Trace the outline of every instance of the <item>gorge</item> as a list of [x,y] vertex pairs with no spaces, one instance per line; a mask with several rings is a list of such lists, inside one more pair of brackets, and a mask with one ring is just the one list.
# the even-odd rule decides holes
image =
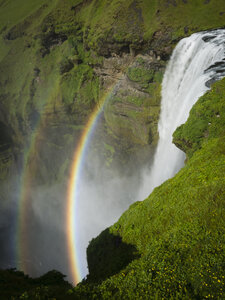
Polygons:
[[116,299],[190,299],[211,298],[222,299],[224,295],[224,255],[225,251],[224,176],[225,81],[224,48],[225,4],[223,0],[184,0],[96,1],[68,0],[47,1],[1,0],[0,5],[0,212],[0,296],[4,299]]

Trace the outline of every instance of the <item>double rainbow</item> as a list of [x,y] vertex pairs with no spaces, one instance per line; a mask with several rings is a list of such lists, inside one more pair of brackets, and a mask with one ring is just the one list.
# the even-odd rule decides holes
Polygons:
[[[91,138],[94,132],[100,116],[105,104],[110,97],[115,86],[115,85],[102,95],[95,108],[91,114],[87,123],[84,128],[77,147],[74,154],[69,180],[67,196],[67,208],[66,214],[67,218],[66,222],[67,242],[69,261],[71,277],[74,284],[80,282],[81,278],[78,255],[77,227],[76,220],[76,214],[78,214],[79,182],[81,175],[81,170]],[[37,152],[39,147],[39,139],[42,134],[42,125],[45,120],[43,117],[45,115],[44,110],[36,125],[36,127],[30,141],[30,145],[25,152],[23,166],[23,173],[22,173],[20,186],[21,186],[19,201],[18,226],[17,239],[16,244],[19,245],[16,255],[17,257],[17,268],[22,270],[26,273],[29,273],[29,268],[26,263],[27,251],[27,220],[27,207],[29,207],[28,199],[30,194],[31,184],[29,168],[34,151]]]

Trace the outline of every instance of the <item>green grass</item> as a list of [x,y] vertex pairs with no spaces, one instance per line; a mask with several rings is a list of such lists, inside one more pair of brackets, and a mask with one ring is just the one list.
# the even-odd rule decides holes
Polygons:
[[34,12],[44,4],[47,2],[44,0],[33,0],[28,2],[23,0],[14,1],[12,0],[7,1],[5,0],[6,1],[1,1],[0,12],[0,29],[1,31],[3,27],[7,26],[7,28],[9,28],[24,20],[24,19],[30,15]]
[[[145,299],[193,299],[212,298],[223,299],[225,295],[224,263],[225,259],[225,196],[224,191],[225,157],[224,114],[225,110],[223,98],[225,91],[225,79],[213,85],[213,89],[205,94],[194,106],[186,123],[178,130],[180,139],[189,132],[192,139],[202,136],[200,144],[192,149],[192,155],[184,168],[173,178],[167,181],[155,190],[145,201],[134,203],[109,230],[110,235],[121,237],[122,242],[134,246],[141,257],[134,260],[126,266],[120,269],[117,274],[109,277],[98,284],[93,284],[94,271],[88,280],[83,282],[74,289],[75,295],[81,295],[95,299],[94,294],[99,299],[137,299],[141,297]],[[104,244],[104,238],[99,237],[89,244],[89,251],[98,253],[98,247],[102,248]],[[201,119],[210,118],[211,126],[206,136],[204,126],[198,126],[197,117]],[[109,264],[102,266],[100,261],[96,268],[108,268]],[[189,131],[191,124],[195,129],[196,135]]]
[[190,113],[190,117],[186,124],[181,126],[175,131],[174,135],[174,143],[178,145],[181,149],[187,153],[188,157],[191,157],[196,150],[201,148],[203,144],[210,138],[219,136],[224,132],[225,124],[225,104],[221,99],[224,93],[224,79],[214,85],[211,91],[207,92],[207,94],[199,100],[197,104],[193,107]]
[[127,68],[126,73],[127,77],[129,80],[129,86],[134,87],[139,91],[142,91],[142,94],[135,94],[129,91],[129,88],[120,89],[115,96],[113,96],[107,104],[104,114],[107,124],[116,134],[121,136],[121,139],[131,141],[135,147],[136,144],[142,145],[156,144],[158,139],[157,126],[160,108],[161,92],[162,71],[164,68],[164,63],[151,63],[146,57],[138,56],[130,67]]
[[172,0],[169,4],[169,1],[160,1],[154,0],[150,1],[144,0],[140,4],[142,8],[144,20],[144,37],[147,39],[151,38],[154,32],[158,30],[164,30],[172,33],[172,38],[174,39],[179,38],[185,35],[184,31],[184,27],[188,27],[188,34],[190,34],[197,31],[222,27],[224,26],[225,19],[224,14],[219,13],[224,12],[225,4],[223,0],[214,1],[210,1],[208,4],[204,4],[204,0],[188,0],[185,4],[183,0],[173,1],[177,3],[174,7]]
[[[161,5],[160,9],[162,10],[160,20],[164,22],[165,26],[171,26],[176,29],[173,34],[174,38],[180,37],[180,34],[184,34],[184,28],[185,26],[189,28],[189,34],[201,30],[209,29],[214,28],[223,27],[225,19],[224,15],[220,15],[220,12],[223,12],[225,8],[225,4],[223,0],[211,1],[205,5],[203,0],[191,0],[184,4],[182,0],[177,1],[177,6],[175,7],[172,5],[166,7],[166,5]],[[173,20],[172,26],[171,25],[171,20]]]
[[129,67],[127,74],[129,79],[136,82],[142,82],[144,88],[150,81],[154,80],[153,79],[154,71],[153,69],[147,70],[143,68],[137,67],[138,68],[131,67],[130,69]]
[[[0,39],[1,43],[0,52],[0,70],[1,90],[0,95],[2,104],[8,115],[8,120],[15,133],[13,138],[16,145],[23,145],[25,137],[24,132],[29,130],[31,120],[30,116],[34,110],[41,115],[44,110],[50,111],[63,105],[67,106],[70,111],[76,111],[80,103],[80,110],[83,110],[83,117],[80,121],[81,125],[91,111],[98,99],[99,87],[99,83],[98,78],[94,77],[93,70],[87,63],[99,63],[99,57],[95,58],[94,53],[85,51],[82,43],[81,32],[78,25],[74,20],[73,13],[70,7],[76,3],[76,1],[65,2],[52,1],[45,5],[45,1],[38,1],[33,0],[28,3],[24,1],[3,1],[0,10],[0,15],[1,23],[4,28],[1,32]],[[45,46],[43,43],[51,40],[51,28],[55,31],[58,36],[67,34],[68,41]],[[69,70],[63,74],[59,67],[63,65],[63,59],[71,62],[71,66]],[[13,39],[8,40],[5,38],[9,32],[13,35]],[[39,69],[38,74],[35,74],[35,69]],[[23,132],[21,135],[21,126],[23,126]],[[49,47],[47,53],[45,47]],[[78,97],[78,102],[74,102]]]
[[104,42],[111,41],[133,44],[139,42],[144,38],[145,42],[150,41],[156,31],[161,31],[162,34],[167,33],[174,39],[180,38],[185,36],[184,28],[188,27],[188,34],[202,30],[223,27],[225,22],[225,17],[223,13],[225,9],[225,4],[223,0],[211,0],[208,4],[204,4],[204,0],[190,0],[185,3],[181,0],[176,0],[176,6],[165,0],[161,1],[153,0],[144,0],[137,2],[135,7],[134,1],[115,1],[110,2],[104,1],[99,2],[93,1],[79,10],[77,14],[77,20],[83,24],[83,29],[87,37],[85,40],[87,44],[101,52],[100,47],[104,47]]

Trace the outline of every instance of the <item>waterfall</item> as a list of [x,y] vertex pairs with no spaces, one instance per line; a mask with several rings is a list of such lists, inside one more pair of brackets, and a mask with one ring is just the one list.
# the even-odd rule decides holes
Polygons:
[[151,169],[143,174],[143,184],[140,189],[139,200],[143,199],[149,195],[154,188],[173,176],[177,173],[184,164],[185,154],[174,145],[172,143],[172,135],[176,128],[187,120],[190,110],[199,97],[203,95],[210,87],[211,83],[224,77],[225,75],[225,30],[220,29],[215,31],[196,33],[187,38],[182,39],[175,48],[169,62],[165,72],[162,84],[162,89],[161,112],[158,126],[159,140]]

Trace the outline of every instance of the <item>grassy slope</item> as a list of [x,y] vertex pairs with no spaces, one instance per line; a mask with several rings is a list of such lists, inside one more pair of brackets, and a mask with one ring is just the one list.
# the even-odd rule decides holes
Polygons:
[[[97,298],[144,299],[180,298],[184,299],[215,298],[221,299],[225,297],[225,280],[224,276],[225,258],[225,193],[224,189],[225,159],[225,138],[224,134],[225,122],[225,105],[223,100],[225,91],[225,79],[213,85],[213,89],[205,94],[195,105],[186,124],[176,131],[175,136],[179,133],[179,138],[183,140],[189,140],[189,146],[192,142],[194,146],[194,152],[184,168],[173,178],[167,181],[159,187],[144,201],[133,204],[109,230],[112,235],[121,237],[123,242],[134,246],[142,257],[134,260],[117,274],[98,284],[94,284],[95,281],[101,281],[98,270],[103,267],[107,268],[107,265],[102,266],[97,254],[104,246],[104,239],[99,236],[97,242],[91,242],[88,253],[96,253],[89,258],[96,267],[96,271],[92,269],[88,282],[80,285],[75,289],[75,295],[84,295],[92,297],[96,294]],[[207,126],[198,127],[198,120],[205,122]],[[196,146],[193,142],[201,136],[201,142]]]
[[[134,60],[134,63],[127,68],[126,75],[131,85],[135,84],[137,91],[136,96],[133,91],[129,91],[128,87],[120,89],[115,96],[112,95],[105,108],[104,115],[107,123],[115,134],[121,133],[121,142],[126,139],[131,143],[136,144],[149,145],[147,144],[156,145],[158,138],[157,125],[160,108],[161,94],[161,85],[165,63],[158,63],[149,64],[149,57],[139,57]],[[121,114],[124,114],[126,117],[122,119]],[[144,94],[138,94],[138,91],[142,91]]]
[[[71,109],[75,111],[82,106],[84,117],[88,114],[95,101],[98,94],[98,81],[93,76],[93,70],[87,65],[86,57],[89,55],[84,53],[80,35],[70,9],[72,5],[78,1],[71,1],[64,4],[60,1],[51,1],[46,4],[46,1],[29,1],[29,3],[21,0],[19,3],[12,1],[3,1],[0,8],[0,39],[1,43],[0,52],[0,62],[1,102],[8,115],[7,120],[15,132],[15,138],[18,144],[22,142],[20,138],[21,132],[21,126],[23,127],[22,134],[28,130],[31,122],[29,114],[35,110],[40,114],[47,104],[49,106],[59,105],[65,103],[66,106],[73,103],[78,91],[80,91],[77,103]],[[58,43],[53,41],[51,45],[51,29],[58,35]],[[67,75],[66,64],[71,61],[71,72]],[[62,37],[67,40],[63,43],[59,40]],[[82,61],[78,66],[77,59]],[[35,74],[35,69],[39,69],[38,73]],[[6,37],[10,32],[10,38]],[[70,31],[68,32],[68,23]],[[93,92],[91,89],[93,85]]]
[[[28,1],[22,1],[17,2],[9,0],[0,2],[0,101],[2,116],[1,121],[11,133],[12,149],[17,155],[29,140],[31,132],[36,126],[40,116],[53,119],[55,114],[56,121],[52,121],[57,132],[56,126],[60,127],[60,122],[68,125],[61,140],[58,136],[57,144],[67,144],[67,148],[74,149],[74,136],[79,136],[81,129],[97,100],[99,91],[99,80],[94,76],[92,67],[87,64],[94,62],[89,53],[83,50],[82,37],[71,7],[79,1]],[[7,178],[9,172],[4,171],[12,165],[12,161],[7,163],[0,159],[1,179]],[[64,162],[60,160],[57,168],[63,175]],[[46,165],[43,157],[40,166]],[[52,142],[51,151],[56,151]],[[49,172],[54,176],[54,171],[49,168]],[[46,141],[51,140],[52,136],[46,137]],[[48,119],[47,126],[51,125]],[[62,152],[60,157],[64,158]],[[50,178],[50,174],[45,177]]]
[[[102,40],[109,41],[110,39],[119,42],[123,42],[128,41],[132,44],[143,41],[149,41],[152,37],[155,31],[171,31],[171,37],[175,39],[185,36],[184,27],[188,28],[188,34],[201,30],[216,28],[224,25],[224,16],[225,4],[223,0],[211,0],[208,4],[204,4],[205,0],[190,0],[186,1],[180,0],[175,1],[161,0],[147,0],[135,1],[131,0],[125,1],[109,1],[105,0],[100,2],[91,0],[90,4],[85,5],[85,9],[81,9],[78,13],[78,20],[84,24],[83,30],[87,32],[87,42],[90,46],[94,47],[104,46],[101,42]],[[132,14],[136,17],[131,18]]]

